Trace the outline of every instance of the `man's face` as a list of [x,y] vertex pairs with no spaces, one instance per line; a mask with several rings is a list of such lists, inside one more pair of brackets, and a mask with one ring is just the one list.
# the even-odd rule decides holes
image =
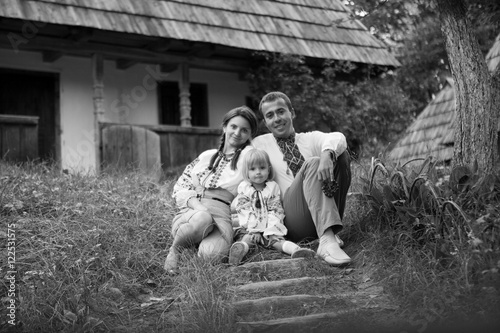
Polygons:
[[288,107],[283,99],[279,98],[273,101],[263,103],[261,108],[267,128],[272,132],[275,137],[279,137],[284,138],[289,137],[294,131],[292,120],[295,116],[295,114]]

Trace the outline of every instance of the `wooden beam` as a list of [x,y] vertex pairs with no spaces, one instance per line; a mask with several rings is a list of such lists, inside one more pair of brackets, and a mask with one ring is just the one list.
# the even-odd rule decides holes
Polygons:
[[116,62],[116,68],[121,70],[125,70],[129,68],[138,63],[138,62],[134,60],[124,59],[117,59]]
[[74,28],[74,27],[69,29],[69,35],[70,36],[66,37],[72,41],[79,42],[86,42],[92,37],[94,33],[93,29],[87,28]]
[[42,55],[43,62],[48,63],[52,63],[56,61],[62,57],[63,55],[63,53],[62,52],[50,51],[44,51],[43,50]]
[[100,170],[101,157],[100,146],[101,141],[100,128],[100,124],[104,119],[104,85],[103,81],[104,71],[104,63],[102,54],[96,53],[92,55],[93,91],[94,117],[94,129],[95,159],[96,159],[95,163],[96,175]]
[[186,54],[189,56],[194,56],[203,58],[207,58],[211,56],[215,53],[216,49],[215,45],[210,45],[194,44],[191,48],[191,50]]
[[169,40],[159,40],[149,44],[146,48],[147,49],[154,52],[164,52],[170,49],[172,42]]
[[[187,63],[192,68],[211,69],[237,72],[247,69],[247,61],[230,59],[213,59],[201,58],[193,56],[188,58],[180,54],[164,53],[159,53],[144,49],[134,48],[105,44],[86,42],[76,42],[66,39],[57,38],[42,36],[38,36],[35,38],[31,39],[29,43],[23,44],[18,47],[22,50],[43,51],[54,51],[66,54],[87,57],[94,53],[100,53],[106,58],[122,58],[125,53],[128,59],[134,60],[145,63]],[[8,39],[0,39],[0,48],[11,49],[11,45]]]
[[179,68],[179,65],[177,64],[167,63],[164,63],[160,64],[160,71],[163,73],[167,73],[165,74],[171,73],[175,71]]

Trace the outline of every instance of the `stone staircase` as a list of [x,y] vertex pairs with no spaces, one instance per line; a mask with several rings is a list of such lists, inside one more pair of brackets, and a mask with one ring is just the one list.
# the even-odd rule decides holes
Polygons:
[[292,259],[288,258],[247,263],[231,269],[240,283],[234,287],[234,300],[232,304],[235,311],[237,332],[358,332],[362,331],[371,332],[378,331],[382,332],[395,331],[400,332],[404,325],[396,317],[397,307],[384,292],[383,288],[374,283],[364,270],[353,265],[342,268],[331,267],[319,259]]

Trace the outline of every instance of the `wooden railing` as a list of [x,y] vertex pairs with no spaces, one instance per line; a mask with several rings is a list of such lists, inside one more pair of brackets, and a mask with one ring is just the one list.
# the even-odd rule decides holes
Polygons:
[[[133,152],[140,150],[134,147],[138,144],[144,147],[144,141],[134,142],[134,138],[139,136],[132,133],[139,133],[132,130],[133,126],[145,129],[155,133],[159,136],[159,151],[162,168],[165,169],[185,165],[193,160],[202,152],[208,149],[217,148],[220,142],[220,136],[222,132],[220,129],[215,129],[196,127],[185,127],[165,125],[131,125],[111,123],[101,123],[102,153],[102,163],[105,165],[116,163],[117,156],[125,158],[136,158],[154,160],[153,156],[143,157]],[[130,135],[123,135],[119,138],[108,137],[110,133],[114,133],[109,129],[113,126],[117,127],[130,126],[131,128]],[[156,149],[146,149],[147,154],[155,154]],[[132,165],[137,164],[138,160],[133,160],[124,162]],[[103,138],[102,133],[106,133],[107,138]],[[145,162],[144,166],[150,162]],[[146,137],[141,134],[140,137]]]
[[0,158],[11,161],[20,162],[32,160],[38,158],[38,126],[39,116],[33,116],[5,115],[0,115]]

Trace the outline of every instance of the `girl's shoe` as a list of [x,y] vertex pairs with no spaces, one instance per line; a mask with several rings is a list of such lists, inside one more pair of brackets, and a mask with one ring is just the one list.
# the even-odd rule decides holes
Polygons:
[[231,247],[229,253],[229,264],[235,266],[239,265],[249,250],[249,246],[247,243],[243,242],[235,242]]
[[293,259],[298,258],[312,258],[316,255],[315,251],[312,250],[307,248],[300,248],[300,247],[293,251],[293,252],[291,255],[292,260]]

